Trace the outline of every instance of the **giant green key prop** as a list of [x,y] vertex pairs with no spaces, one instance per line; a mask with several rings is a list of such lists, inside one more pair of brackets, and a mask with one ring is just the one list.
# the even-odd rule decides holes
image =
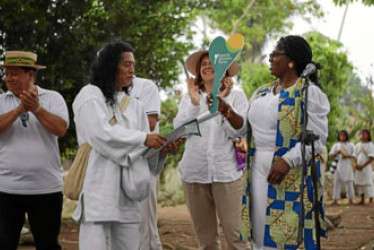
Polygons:
[[221,86],[221,80],[225,75],[226,70],[227,70],[237,57],[241,51],[243,47],[244,43],[244,37],[240,34],[236,33],[229,37],[226,44],[225,39],[220,36],[214,39],[211,44],[209,48],[209,57],[211,62],[214,69],[215,75],[213,88],[212,93],[212,104],[210,108],[210,113],[215,113],[218,108],[218,100],[216,96],[219,94],[219,89]]

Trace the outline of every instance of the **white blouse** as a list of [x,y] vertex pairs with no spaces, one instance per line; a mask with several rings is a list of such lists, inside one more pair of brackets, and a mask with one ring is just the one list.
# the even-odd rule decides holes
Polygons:
[[[250,101],[250,107],[248,113],[248,121],[250,122],[256,150],[265,151],[274,151],[277,131],[278,108],[279,100],[279,93],[275,95],[272,88],[271,91],[259,97],[255,98],[255,94]],[[308,120],[307,129],[312,131],[320,137],[315,143],[315,153],[319,152],[321,144],[325,144],[328,136],[328,122],[327,115],[330,110],[329,102],[327,97],[316,85],[310,85],[308,92]],[[299,141],[295,146],[288,151],[283,157],[291,167],[302,165],[301,143]],[[306,154],[308,160],[311,156],[311,146],[306,146]]]
[[[351,163],[351,159],[349,158],[345,158],[340,154],[338,154],[337,159],[338,159],[338,163],[336,173],[339,177],[339,180],[344,181],[353,181],[354,179],[354,172]],[[343,149],[351,156],[354,156],[354,145],[348,142],[344,143],[338,142],[340,143],[335,143],[330,151],[330,155],[335,153]]]
[[[246,97],[242,91],[236,90],[232,90],[229,95],[223,98],[232,107],[235,112],[243,117],[243,127],[237,130],[233,128],[230,124],[221,114],[199,124],[200,128],[201,136],[190,136],[187,140],[182,160],[179,163],[179,168],[183,180],[187,182],[205,183],[220,182],[230,182],[238,179],[242,176],[242,171],[238,171],[236,167],[236,159],[232,139],[245,133],[246,125],[246,112],[248,104]],[[195,118],[209,110],[206,100],[207,94],[203,92],[200,97],[200,103],[197,107],[193,105],[188,94],[183,97],[179,106],[178,113],[173,123],[175,128],[190,120]]]
[[[372,142],[368,142],[364,143],[360,142],[362,143],[358,143],[355,147],[355,155],[357,162],[358,165],[361,165],[365,163],[368,159],[370,157],[374,158],[374,146]],[[372,169],[371,164],[367,164],[362,170],[356,170],[355,173],[355,184],[358,185],[371,185],[373,180],[372,179]],[[363,153],[364,149],[365,151],[367,155],[366,156],[364,152]]]

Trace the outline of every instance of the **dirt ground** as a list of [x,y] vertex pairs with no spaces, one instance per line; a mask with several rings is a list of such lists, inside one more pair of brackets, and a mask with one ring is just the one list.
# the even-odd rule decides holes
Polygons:
[[[359,206],[357,205],[348,205],[346,201],[342,201],[340,205],[334,206],[327,204],[326,208],[329,213],[336,213],[341,214],[341,221],[338,227],[329,232],[328,239],[321,239],[322,249],[340,250],[343,249],[374,249],[374,205]],[[159,220],[158,224],[160,237],[165,250],[188,250],[197,249],[198,245],[188,211],[185,205],[180,205],[173,207],[167,207],[159,208]],[[69,218],[63,219],[60,241],[64,249],[69,250],[74,250],[78,249],[78,233],[79,229],[78,225]],[[30,234],[22,235],[22,240],[18,249],[25,250],[35,249],[32,242],[32,238]],[[221,233],[222,248],[227,249],[226,243]]]

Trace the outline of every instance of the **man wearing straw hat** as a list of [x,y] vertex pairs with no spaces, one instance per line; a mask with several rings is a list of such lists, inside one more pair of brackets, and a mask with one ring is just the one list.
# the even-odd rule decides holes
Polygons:
[[57,92],[41,88],[35,84],[36,71],[47,67],[36,64],[37,55],[31,52],[15,51],[8,51],[5,55],[5,62],[0,67],[5,69],[5,82],[8,91],[0,95],[0,249],[17,249],[20,234],[25,218],[25,214],[27,214],[34,240],[37,249],[61,249],[58,240],[61,222],[62,200],[62,180],[60,154],[58,144],[58,137],[62,137],[66,132],[69,122],[67,106],[62,96]]

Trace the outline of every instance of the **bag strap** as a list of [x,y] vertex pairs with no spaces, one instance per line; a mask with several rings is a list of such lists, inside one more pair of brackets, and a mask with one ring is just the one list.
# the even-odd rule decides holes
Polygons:
[[349,156],[349,155],[346,149],[344,144],[342,143],[340,143],[341,150],[344,156]]
[[368,155],[362,143],[359,145],[361,146],[361,150],[366,157],[368,157]]
[[[119,106],[120,112],[123,113],[129,104],[130,102],[130,96],[126,94],[125,95],[122,99]],[[116,119],[114,115],[113,116],[109,122],[112,126],[113,125],[116,123]]]
[[120,109],[121,113],[123,113],[129,104],[130,102],[130,96],[126,94],[125,95],[122,99],[120,105]]

